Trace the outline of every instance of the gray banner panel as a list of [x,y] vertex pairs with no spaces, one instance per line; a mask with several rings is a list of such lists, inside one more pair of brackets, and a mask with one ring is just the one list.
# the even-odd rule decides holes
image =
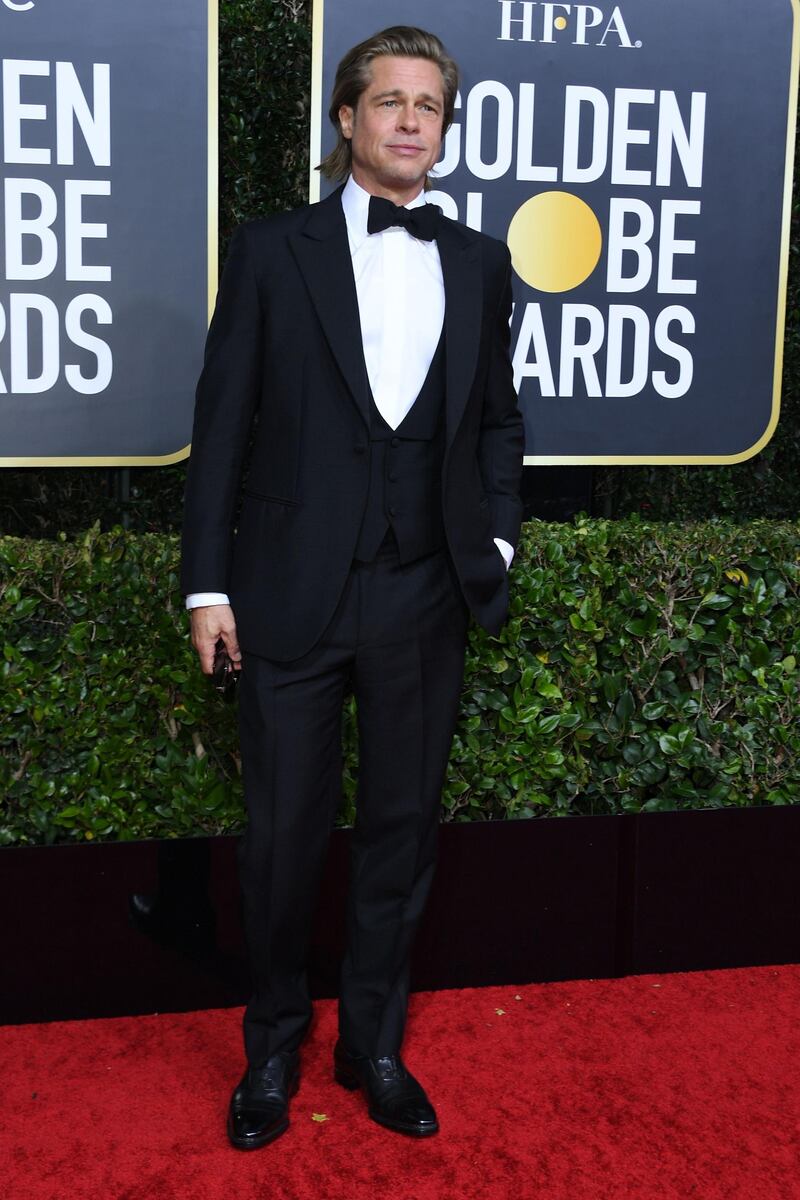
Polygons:
[[210,267],[216,256],[216,196],[208,196],[209,154],[215,154],[215,129],[208,139],[217,94],[209,95],[209,53],[216,54],[216,5],[208,0],[138,0],[138,4],[97,4],[95,0],[38,0],[27,10],[0,0],[0,27],[3,189],[0,198],[0,462],[153,461],[180,458],[189,443],[194,393],[208,320]]
[[[433,8],[422,0],[408,0],[401,19],[438,33],[463,70],[460,100],[433,195],[448,214],[509,242],[516,272],[512,344],[530,462],[721,462],[748,458],[767,442],[777,422],[784,308],[798,51],[797,0],[761,0],[756,12],[750,0],[625,0],[619,5],[532,2],[528,0],[447,0]],[[326,110],[337,62],[350,46],[399,19],[389,0],[324,0],[315,49],[322,155],[334,144]]]

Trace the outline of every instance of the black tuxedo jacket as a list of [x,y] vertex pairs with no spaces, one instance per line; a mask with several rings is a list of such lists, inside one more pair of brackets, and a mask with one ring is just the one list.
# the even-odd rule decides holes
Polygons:
[[[358,305],[340,190],[318,204],[244,224],[234,234],[220,284],[197,391],[192,448],[186,489],[181,581],[183,592],[219,591],[230,595],[242,649],[280,661],[295,659],[314,646],[334,612],[350,568],[366,500],[368,481],[368,383],[361,339]],[[519,491],[524,435],[509,361],[510,257],[504,244],[443,217],[437,237],[445,288],[446,442],[441,501],[448,544],[465,599],[479,623],[495,634],[508,611],[506,569],[494,536],[516,545],[521,519]]]

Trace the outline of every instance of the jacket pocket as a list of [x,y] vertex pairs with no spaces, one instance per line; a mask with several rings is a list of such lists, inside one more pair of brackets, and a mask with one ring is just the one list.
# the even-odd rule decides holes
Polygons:
[[301,507],[301,502],[297,500],[279,496],[271,495],[262,492],[249,486],[245,486],[242,490],[243,496],[254,498],[264,502],[291,507]]

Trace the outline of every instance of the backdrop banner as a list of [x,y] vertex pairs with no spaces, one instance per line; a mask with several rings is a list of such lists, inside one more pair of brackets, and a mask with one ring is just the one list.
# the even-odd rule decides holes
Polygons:
[[139,0],[134,4],[99,4],[94,0],[0,0],[1,116],[3,187],[0,197],[0,465],[128,464],[177,461],[188,453],[195,388],[216,281],[216,0]]
[[[431,198],[449,215],[508,242],[514,267],[513,364],[525,420],[527,463],[716,463],[742,461],[760,451],[775,431],[779,411],[798,75],[798,0],[624,0],[618,5],[496,0],[406,0],[401,21],[437,32],[462,68],[462,88]],[[315,6],[311,197],[320,196],[320,179],[313,169],[334,143],[327,107],[337,63],[350,46],[400,19],[393,0],[317,0]]]

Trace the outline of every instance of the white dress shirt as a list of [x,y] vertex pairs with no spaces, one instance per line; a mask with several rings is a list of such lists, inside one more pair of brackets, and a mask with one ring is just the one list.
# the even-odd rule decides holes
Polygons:
[[[371,235],[367,232],[370,195],[350,177],[343,191],[342,198],[357,294],[363,347],[369,381],[376,406],[391,428],[396,429],[412,406],[424,383],[442,331],[445,308],[444,284],[437,242],[415,238],[399,225]],[[405,207],[412,209],[425,204],[424,190]]]
[[[396,429],[412,406],[423,385],[441,335],[445,309],[444,284],[437,242],[418,239],[398,225],[376,234],[367,234],[370,195],[350,177],[342,191],[342,201],[355,280],[366,369],[376,407],[392,429]],[[220,593],[193,593],[186,597],[187,608],[230,603],[227,595]],[[494,539],[508,568],[513,557],[513,547],[501,538]],[[413,208],[426,202],[424,190],[404,207]]]

